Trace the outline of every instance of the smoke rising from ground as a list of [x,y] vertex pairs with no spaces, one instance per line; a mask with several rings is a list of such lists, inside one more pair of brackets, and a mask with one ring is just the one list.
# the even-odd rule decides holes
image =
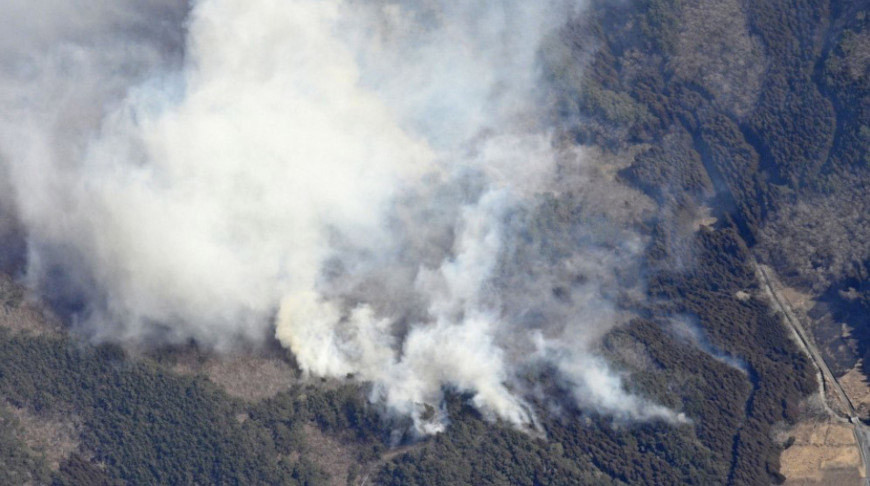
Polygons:
[[170,343],[192,339],[217,349],[229,349],[241,340],[257,342],[271,329],[305,372],[320,376],[354,376],[373,384],[372,398],[414,418],[421,432],[441,431],[447,419],[437,412],[445,387],[470,393],[482,413],[521,425],[535,421],[520,374],[543,362],[559,371],[559,379],[581,405],[626,418],[679,420],[671,411],[625,392],[621,377],[593,352],[598,338],[626,318],[614,302],[642,297],[637,265],[644,240],[630,228],[652,210],[652,202],[613,181],[582,149],[560,141],[549,120],[540,63],[542,49],[557,48],[559,28],[583,13],[578,3],[561,0],[535,2],[276,0],[127,1],[90,3],[90,10],[53,0],[11,2],[14,30],[0,40],[0,156],[13,193],[0,201],[14,209],[28,236],[27,280],[52,298],[76,302],[76,325],[97,339]]

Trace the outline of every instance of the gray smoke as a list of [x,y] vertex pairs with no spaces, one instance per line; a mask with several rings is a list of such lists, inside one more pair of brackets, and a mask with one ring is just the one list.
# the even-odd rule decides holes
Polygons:
[[413,417],[421,432],[438,432],[446,418],[422,413],[441,404],[445,387],[467,392],[483,414],[518,424],[534,423],[518,372],[542,360],[556,368],[580,405],[629,419],[683,420],[673,412],[627,392],[622,380],[594,350],[601,336],[628,317],[614,302],[643,298],[638,266],[643,240],[632,228],[654,209],[651,201],[618,183],[588,150],[561,141],[550,120],[540,62],[544,49],[559,49],[559,30],[582,15],[582,6],[568,0],[476,2],[468,1],[243,0],[70,2],[55,0],[7,1],[13,29],[0,38],[0,152],[13,194],[0,202],[14,209],[29,238],[26,278],[35,289],[82,301],[75,325],[98,340],[171,343],[191,339],[219,350],[261,339],[270,328],[308,375],[353,376],[373,384],[372,399]]

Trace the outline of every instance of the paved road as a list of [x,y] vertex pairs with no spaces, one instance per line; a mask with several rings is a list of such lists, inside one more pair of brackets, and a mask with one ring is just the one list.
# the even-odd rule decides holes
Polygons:
[[[772,282],[772,271],[761,265],[753,258],[751,262],[754,267],[765,290],[772,302],[781,312],[786,322],[798,338],[800,344],[822,374],[822,387],[821,392],[824,403],[831,413],[853,424],[853,431],[858,444],[861,457],[865,470],[864,484],[870,486],[870,428],[861,422],[853,403],[831,371],[823,357],[806,331],[805,327],[786,299],[778,293],[778,287]],[[832,410],[827,404],[826,390],[832,391],[837,397],[842,405],[848,409],[844,412]]]

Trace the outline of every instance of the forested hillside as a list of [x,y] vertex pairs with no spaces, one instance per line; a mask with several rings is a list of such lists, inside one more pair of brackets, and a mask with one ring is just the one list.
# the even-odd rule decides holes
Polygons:
[[[204,375],[181,374],[173,367],[180,350],[136,352],[112,345],[91,345],[70,334],[0,328],[0,484],[245,484],[524,485],[627,484],[764,485],[783,481],[778,461],[784,445],[775,441],[773,428],[798,421],[816,387],[815,370],[766,300],[750,262],[754,255],[776,268],[789,284],[818,296],[820,309],[853,326],[854,351],[848,360],[870,362],[870,1],[782,0],[628,0],[621,2],[595,0],[583,22],[562,32],[571,47],[541,54],[553,96],[548,98],[563,138],[622,161],[616,178],[646,194],[658,207],[636,225],[645,237],[641,274],[618,276],[627,281],[643,280],[644,297],[621,295],[618,308],[632,317],[604,337],[602,355],[615,364],[630,391],[682,413],[686,422],[635,421],[583,409],[564,392],[555,373],[535,369],[526,379],[530,387],[549,391],[533,395],[538,428],[525,430],[483,417],[460,391],[450,390],[445,406],[450,422],[445,432],[427,438],[414,435],[408,422],[369,402],[367,385],[301,378],[290,388],[258,402],[234,397]],[[53,467],[42,443],[23,431],[22,414],[71,424],[76,433],[71,452]],[[541,204],[552,209],[552,218],[541,218],[540,231],[584,210],[568,193]],[[314,429],[354,464],[339,470],[331,468],[309,436]],[[4,287],[0,311],[8,314],[26,304],[21,290]]]
[[[695,2],[654,0],[596,4],[590,23],[594,36],[581,27],[564,33],[574,37],[574,53],[555,53],[548,58],[553,83],[559,87],[558,116],[577,142],[602,146],[631,162],[619,175],[660,203],[658,216],[647,222],[652,237],[647,250],[649,293],[655,303],[641,310],[645,318],[611,334],[605,342],[632,376],[631,384],[693,418],[693,426],[660,429],[646,425],[620,425],[576,411],[576,419],[546,422],[547,439],[559,442],[559,452],[577,462],[584,456],[609,477],[634,484],[767,484],[780,481],[778,458],[783,444],[773,442],[771,426],[795,421],[801,412],[801,400],[816,390],[813,368],[761,294],[750,260],[750,251],[758,252],[796,285],[826,294],[860,331],[870,312],[862,295],[868,284],[868,182],[870,178],[867,44],[868,2],[739,1]],[[397,484],[419,479],[434,458],[422,452],[398,460],[380,476]],[[688,320],[703,336],[702,349],[673,332],[672,320]],[[586,70],[573,70],[570,64],[593,52]],[[462,447],[457,441],[439,438],[434,447],[442,454],[447,443]],[[459,461],[453,460],[427,471],[452,470]],[[701,220],[708,211],[718,221],[710,226]]]

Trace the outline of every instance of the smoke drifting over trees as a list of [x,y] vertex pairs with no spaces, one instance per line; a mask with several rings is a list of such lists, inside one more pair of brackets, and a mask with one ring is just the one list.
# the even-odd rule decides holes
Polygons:
[[72,306],[76,327],[97,340],[174,344],[190,339],[219,350],[260,340],[272,331],[305,372],[319,376],[355,376],[372,384],[372,399],[413,417],[421,432],[441,431],[447,419],[438,411],[445,387],[467,392],[482,413],[520,424],[535,422],[520,375],[540,366],[552,366],[580,404],[623,418],[681,420],[672,411],[626,392],[620,378],[594,350],[601,336],[624,319],[616,302],[642,298],[639,262],[644,240],[633,228],[655,207],[650,199],[614,181],[583,149],[564,142],[551,117],[541,61],[560,49],[559,30],[582,18],[582,5],[564,0],[487,2],[457,1],[406,2],[201,0],[190,5],[174,0],[104,2],[83,13],[59,1],[12,1],[9,33],[0,39],[0,158],[11,189],[0,201],[22,227],[27,239],[26,280],[51,298]]

